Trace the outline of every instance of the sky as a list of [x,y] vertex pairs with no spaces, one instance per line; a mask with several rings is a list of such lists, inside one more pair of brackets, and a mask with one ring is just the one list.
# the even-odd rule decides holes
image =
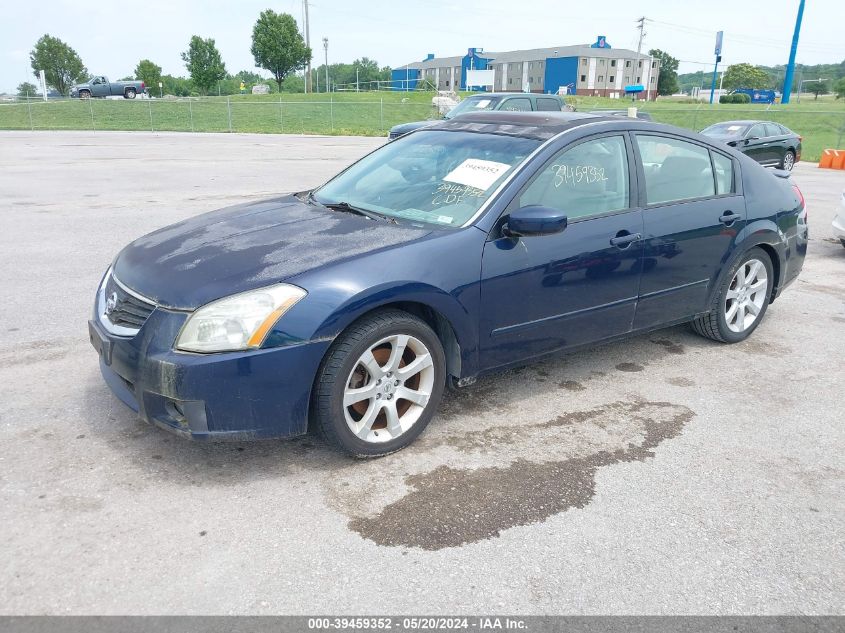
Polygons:
[[[327,37],[329,63],[346,62],[365,56],[392,67],[423,59],[428,52],[441,56],[464,54],[469,46],[498,51],[592,43],[602,34],[613,48],[637,49],[637,18],[648,17],[643,49],[661,48],[681,60],[680,73],[712,68],[716,30],[724,30],[723,63],[786,64],[799,0],[711,0],[706,3],[687,0],[602,0],[592,1],[532,0],[523,3],[512,0],[310,0],[311,41],[316,63],[323,61],[322,37]],[[60,38],[76,49],[90,72],[115,79],[132,74],[138,61],[147,57],[162,67],[165,74],[187,75],[180,55],[194,34],[215,39],[230,73],[255,69],[250,49],[252,27],[260,12],[267,8],[290,13],[302,23],[302,0],[139,0],[35,0],[28,2],[5,0],[0,23],[0,92],[12,92],[21,81],[34,82],[28,53],[44,32]],[[837,63],[845,59],[845,41],[842,37],[845,8],[840,0],[808,0],[806,8],[797,59],[801,64]]]

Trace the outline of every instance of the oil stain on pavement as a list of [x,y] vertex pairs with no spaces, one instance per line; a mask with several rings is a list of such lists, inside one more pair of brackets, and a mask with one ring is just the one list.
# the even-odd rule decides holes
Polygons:
[[[619,463],[641,461],[654,456],[654,450],[661,442],[678,436],[694,414],[689,408],[667,402],[621,401],[583,411],[572,411],[543,422],[492,427],[474,432],[466,432],[425,441],[425,450],[432,458],[438,449],[458,451],[465,455],[482,454],[493,458],[476,468],[461,467],[461,460],[448,460],[432,470],[404,476],[405,494],[362,516],[350,516],[348,528],[380,546],[416,547],[425,550],[438,550],[497,537],[503,531],[513,527],[534,524],[572,508],[585,508],[595,493],[595,475],[599,468]],[[543,452],[551,433],[570,441],[557,444],[557,451]],[[503,459],[505,463],[487,466]]]

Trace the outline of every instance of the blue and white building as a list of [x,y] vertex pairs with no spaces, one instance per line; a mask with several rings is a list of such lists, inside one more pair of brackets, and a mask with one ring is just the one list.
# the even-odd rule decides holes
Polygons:
[[[468,48],[466,56],[436,57],[430,53],[423,61],[410,63],[392,70],[392,86],[394,90],[412,90],[425,85],[441,90],[487,90],[499,92],[528,92],[613,97],[624,97],[626,86],[641,85],[643,89],[638,98],[651,100],[657,97],[657,81],[660,69],[658,60],[631,50],[612,48],[604,36],[598,36],[595,43],[504,52],[486,52],[480,48]],[[493,70],[492,86],[467,86],[467,74],[469,70]]]

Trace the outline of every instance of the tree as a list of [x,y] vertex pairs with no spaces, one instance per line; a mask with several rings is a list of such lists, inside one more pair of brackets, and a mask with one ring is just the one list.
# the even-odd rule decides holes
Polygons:
[[741,88],[752,89],[759,89],[766,88],[770,83],[769,75],[763,70],[757,67],[747,63],[736,64],[730,65],[724,75],[723,83],[723,87],[728,90]]
[[144,82],[149,92],[158,87],[158,83],[162,80],[162,68],[151,61],[147,59],[142,59],[137,65],[134,71],[135,78]]
[[808,82],[804,82],[804,86],[807,91],[815,95],[815,100],[818,100],[819,95],[828,93],[830,88],[826,79],[822,81]]
[[679,91],[679,86],[677,70],[678,70],[679,60],[659,49],[651,49],[648,54],[659,62],[659,71],[657,87],[658,95],[665,96],[674,94]]
[[251,52],[254,57],[256,66],[270,71],[273,75],[280,91],[285,78],[306,66],[312,57],[312,50],[306,46],[293,17],[285,13],[277,13],[269,8],[261,13],[253,29]]
[[39,71],[44,70],[47,85],[53,88],[63,95],[67,93],[74,82],[86,77],[88,72],[75,50],[59,39],[45,34],[36,43],[30,54],[31,67],[35,76],[39,78]]
[[17,96],[22,97],[31,97],[35,95],[37,91],[36,85],[28,82],[22,82],[17,88]]
[[204,39],[195,35],[191,38],[188,51],[182,52],[181,56],[191,77],[194,86],[203,94],[207,94],[215,85],[219,81],[227,76],[225,65],[213,38]]
[[841,78],[834,84],[833,89],[837,99],[845,98],[845,77]]

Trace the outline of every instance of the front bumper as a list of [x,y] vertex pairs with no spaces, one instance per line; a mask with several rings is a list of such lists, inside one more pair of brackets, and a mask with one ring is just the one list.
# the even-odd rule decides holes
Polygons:
[[116,396],[148,422],[192,439],[226,439],[237,440],[292,436],[306,432],[309,400],[313,381],[330,341],[305,342],[267,349],[213,354],[194,354],[173,351],[172,345],[188,314],[156,308],[134,337],[119,337],[106,332],[96,318],[88,323],[91,343],[99,353],[101,371],[106,382]]

